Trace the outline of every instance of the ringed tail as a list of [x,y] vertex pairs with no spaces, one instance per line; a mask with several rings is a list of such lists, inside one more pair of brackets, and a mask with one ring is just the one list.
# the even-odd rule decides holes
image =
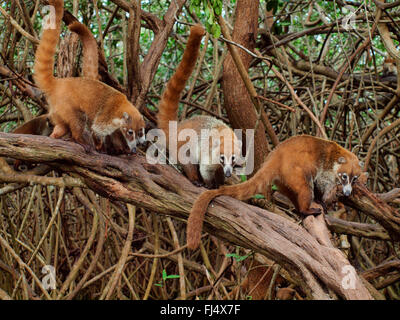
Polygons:
[[[56,17],[51,17],[54,12],[52,8],[48,14],[48,24],[44,26],[43,34],[36,52],[34,67],[34,78],[36,83],[43,92],[46,93],[50,92],[54,88],[56,80],[53,74],[54,62],[54,56],[56,51],[56,47],[59,40],[61,27],[61,21],[63,14],[64,0],[49,0],[49,5],[54,8]],[[54,22],[54,26],[50,24]]]
[[179,101],[180,99],[180,95],[184,88],[186,83],[194,69],[199,53],[199,51],[201,40],[205,32],[204,28],[200,25],[196,25],[191,27],[188,41],[181,61],[172,77],[168,82],[159,104],[159,109],[157,117],[158,127],[163,130],[168,140],[169,132],[169,121],[176,121]]
[[223,186],[218,189],[205,191],[198,197],[194,203],[189,216],[187,226],[187,244],[189,249],[196,249],[200,243],[203,224],[205,214],[210,203],[215,197],[222,195],[230,196],[239,200],[245,200],[250,198],[257,193],[265,193],[261,188],[266,186],[266,185],[272,178],[263,176],[263,174],[260,169],[250,180],[236,185],[227,186]]
[[89,78],[95,80],[99,80],[98,67],[98,50],[97,43],[92,33],[88,28],[88,27],[77,21],[75,21],[68,25],[69,30],[76,33],[79,37],[82,43],[83,49],[83,53],[82,72],[84,77]]

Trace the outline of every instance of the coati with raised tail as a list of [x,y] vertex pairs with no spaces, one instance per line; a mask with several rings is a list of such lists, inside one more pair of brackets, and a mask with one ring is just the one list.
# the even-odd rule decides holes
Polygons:
[[[181,164],[185,173],[190,180],[195,183],[201,183],[201,178],[207,187],[217,187],[224,183],[224,175],[228,177],[232,174],[233,168],[240,156],[241,152],[241,144],[231,128],[221,121],[211,116],[195,116],[177,124],[177,132],[178,136],[184,129],[193,129],[197,134],[197,150],[189,150],[195,154],[191,154],[192,160],[190,164]],[[170,138],[174,139],[177,146],[178,154],[180,149],[187,141],[178,141],[178,137],[169,137],[169,127],[170,121],[178,121],[178,105],[182,91],[195,66],[199,51],[201,40],[205,32],[203,27],[199,25],[191,26],[188,42],[181,61],[172,77],[168,82],[158,107],[159,110],[157,115],[158,127],[164,131],[168,145],[171,143]],[[215,130],[219,133],[226,133],[219,138],[207,143],[201,140],[201,131],[205,129]],[[206,153],[210,156],[202,159],[201,155],[208,146],[211,149]],[[213,165],[212,161],[212,157],[218,160]]]
[[[70,31],[77,33],[82,43],[83,47],[82,69],[82,73],[84,77],[96,80],[101,79],[98,71],[99,64],[98,59],[98,49],[96,41],[93,35],[87,26],[77,21],[75,21],[68,25]],[[136,144],[133,144],[129,147],[121,129],[117,129],[110,135],[100,138],[93,134],[93,139],[97,150],[112,155],[128,154],[136,152]],[[137,142],[143,143],[145,139],[144,128],[142,131],[138,132],[138,138]]]
[[[90,30],[83,24],[77,21],[75,21],[68,25],[68,27],[71,31],[76,33],[79,37],[83,47],[82,69],[82,73],[84,77],[96,80],[100,79],[98,71],[98,50],[96,41]],[[52,133],[54,126],[52,125],[48,114],[44,114],[29,121],[16,128],[12,133],[23,134],[27,134],[48,136]],[[108,154],[116,155],[119,154],[126,154],[131,152],[121,131],[118,129],[110,136],[106,137],[102,150]],[[15,160],[13,165],[15,170],[25,171],[31,167],[29,163],[26,163],[19,160]]]
[[84,146],[86,150],[91,137],[85,129],[87,121],[95,136],[101,141],[108,135],[112,134],[115,130],[120,129],[131,149],[136,147],[137,141],[144,131],[145,123],[141,114],[128,100],[125,95],[111,87],[99,81],[84,77],[76,78],[55,78],[53,74],[54,57],[60,34],[64,0],[50,0],[49,4],[55,7],[55,25],[45,28],[39,45],[36,52],[34,68],[34,79],[41,90],[46,94],[50,107],[50,118],[55,127],[51,135],[52,138],[59,138],[70,132],[74,140]]
[[[93,35],[86,26],[76,21],[75,21],[68,26],[71,31],[77,33],[83,45],[83,55],[82,72],[84,77],[97,80],[99,78],[98,71],[97,46]],[[23,124],[15,129],[12,133],[23,134],[27,134],[48,136],[52,133],[53,127],[50,121],[49,114],[43,114]]]
[[[338,187],[342,186],[342,193],[348,197],[352,191],[352,185],[363,173],[360,163],[356,155],[340,146],[334,142],[307,135],[299,135],[291,138],[281,143],[270,153],[262,166],[254,176],[247,181],[233,186],[223,186],[216,190],[209,190],[204,192],[196,199],[189,216],[187,227],[187,243],[189,248],[193,249],[197,248],[200,242],[202,227],[205,213],[211,200],[218,196],[223,195],[231,196],[239,200],[246,200],[257,194],[263,194],[267,200],[271,199],[271,190],[272,184],[276,185],[280,193],[288,197],[299,212],[305,215],[316,215],[322,213],[322,207],[313,200],[329,201],[338,191]],[[364,174],[361,180],[365,179]]]

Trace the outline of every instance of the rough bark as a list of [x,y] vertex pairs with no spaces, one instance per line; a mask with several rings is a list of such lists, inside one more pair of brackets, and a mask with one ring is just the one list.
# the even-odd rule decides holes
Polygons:
[[[85,153],[83,147],[74,143],[43,137],[0,133],[0,155],[37,162],[44,162],[83,180],[88,187],[106,197],[142,207],[150,211],[186,219],[195,199],[204,189],[196,187],[172,167],[165,165],[149,165],[144,157],[138,155],[122,158],[113,157],[96,153]],[[372,299],[358,275],[354,274],[355,289],[343,289],[342,284],[343,278],[342,267],[350,264],[338,249],[321,244],[301,226],[275,214],[228,197],[219,197],[208,210],[205,222],[205,229],[220,238],[253,250],[269,257],[298,278],[309,298],[318,299],[326,299],[340,297],[346,299]]]
[[359,185],[353,192],[354,196],[341,198],[340,201],[362,211],[366,214],[372,218],[388,231],[391,238],[396,241],[400,241],[400,213],[387,204],[382,200],[371,192],[364,186]]
[[[231,124],[234,128],[243,129],[254,129],[257,121],[257,115],[254,109],[253,103],[230,54],[229,53],[224,63],[222,87],[224,94],[224,106]],[[258,14],[259,2],[251,0],[238,0],[236,10],[236,18],[232,35],[233,41],[253,51],[255,46],[258,27]],[[260,120],[254,141],[254,153],[255,171],[259,168],[268,152],[268,144],[265,133],[265,128]],[[246,69],[249,68],[252,57],[240,49],[239,53]]]

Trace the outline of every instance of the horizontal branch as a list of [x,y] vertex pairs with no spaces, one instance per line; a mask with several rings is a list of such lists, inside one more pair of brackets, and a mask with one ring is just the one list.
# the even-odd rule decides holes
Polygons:
[[[137,155],[119,158],[96,153],[85,153],[83,147],[74,143],[57,140],[46,137],[0,133],[0,155],[25,160],[48,163],[58,169],[79,176],[87,186],[103,196],[135,205],[157,213],[187,219],[194,200],[205,189],[195,187],[192,183],[170,166],[149,164],[144,157]],[[228,197],[218,197],[209,208],[205,221],[205,229],[220,238],[262,254],[277,262],[300,281],[303,289],[310,299],[329,299],[333,297],[340,297],[346,299],[372,299],[358,274],[354,274],[355,286],[345,290],[342,285],[343,275],[343,267],[350,264],[338,249],[322,245],[302,227],[276,214]]]
[[352,236],[362,237],[379,240],[390,240],[390,237],[388,233],[385,229],[378,225],[362,223],[346,221],[346,220],[336,218],[332,216],[326,216],[327,225],[329,229],[333,232],[341,234],[354,235]]

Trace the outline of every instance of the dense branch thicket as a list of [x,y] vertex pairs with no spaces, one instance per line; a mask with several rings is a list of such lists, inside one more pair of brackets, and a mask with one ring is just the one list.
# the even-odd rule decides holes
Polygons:
[[[188,251],[185,247],[185,221],[193,201],[202,189],[193,186],[176,168],[166,165],[149,165],[142,155],[114,157],[85,152],[78,144],[46,138],[7,134],[23,123],[48,111],[46,99],[33,82],[32,71],[35,50],[39,42],[43,15],[39,9],[47,2],[18,0],[0,3],[0,126],[0,156],[4,157],[0,164],[0,299],[191,299],[195,297],[222,299],[400,299],[399,237],[400,233],[400,173],[400,71],[398,5],[374,0],[366,5],[336,1],[256,1],[252,0],[222,1],[223,15],[212,22],[221,26],[222,35],[217,35],[214,27],[205,37],[197,66],[181,100],[181,120],[196,114],[210,114],[229,123],[236,128],[257,129],[256,168],[274,146],[289,137],[304,133],[332,139],[357,154],[369,174],[368,189],[359,185],[350,199],[340,199],[325,217],[304,219],[296,214],[289,201],[275,192],[273,204],[255,198],[247,204],[225,197],[218,198],[207,213],[205,234],[199,251]],[[163,88],[179,63],[188,34],[188,24],[199,22],[206,25],[212,20],[207,11],[193,10],[189,1],[179,0],[171,2],[110,0],[86,1],[66,1],[65,24],[77,19],[89,26],[97,39],[101,53],[99,72],[103,81],[126,94],[145,116],[149,128],[155,127],[155,116]],[[81,50],[78,38],[64,29],[57,56],[56,72],[59,77],[80,76]],[[42,281],[43,266],[53,266],[56,274],[56,289],[47,291]],[[345,289],[342,283],[348,273],[342,271],[345,266],[354,266],[354,289]],[[29,171],[13,171],[13,159],[23,160]],[[356,12],[354,19],[347,19],[352,11]]]

